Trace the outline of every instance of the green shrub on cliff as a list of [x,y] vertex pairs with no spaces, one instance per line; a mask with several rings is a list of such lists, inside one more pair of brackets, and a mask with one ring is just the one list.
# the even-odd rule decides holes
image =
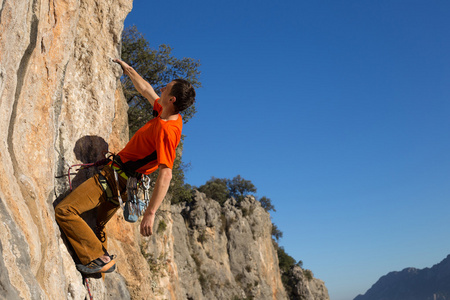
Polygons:
[[246,196],[253,196],[259,201],[261,205],[267,212],[271,211],[276,211],[274,206],[273,206],[269,197],[263,196],[258,200],[255,194],[257,190],[254,184],[249,180],[245,179],[238,175],[231,179],[223,178],[217,178],[213,177],[209,180],[203,185],[198,188],[199,191],[203,193],[208,197],[218,202],[222,205],[226,202],[226,200],[232,197],[238,202],[242,201]]

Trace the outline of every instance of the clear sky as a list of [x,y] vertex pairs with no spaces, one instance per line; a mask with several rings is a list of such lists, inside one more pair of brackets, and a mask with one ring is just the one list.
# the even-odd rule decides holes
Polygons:
[[161,44],[170,44],[177,58],[188,57],[201,60],[201,87],[197,92],[197,114],[184,128],[185,140],[184,161],[192,164],[186,175],[188,184],[200,186],[212,177],[232,178],[238,174],[256,184],[258,197],[269,196],[277,211],[271,213],[273,221],[284,234],[280,242],[287,252],[325,282],[332,300],[349,300],[367,291],[382,275],[409,267],[425,268],[440,263],[450,252],[450,0],[426,0],[282,1],[157,1],[135,0],[133,10],[126,19],[125,26],[136,25],[154,48]]

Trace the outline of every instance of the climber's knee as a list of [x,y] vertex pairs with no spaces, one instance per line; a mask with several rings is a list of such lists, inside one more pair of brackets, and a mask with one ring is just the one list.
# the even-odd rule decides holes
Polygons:
[[57,207],[56,205],[55,212],[55,218],[58,223],[62,220],[67,213],[66,214],[66,209],[62,208],[58,205]]

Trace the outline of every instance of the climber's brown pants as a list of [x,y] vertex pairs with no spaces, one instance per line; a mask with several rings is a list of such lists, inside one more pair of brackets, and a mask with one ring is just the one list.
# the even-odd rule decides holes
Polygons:
[[[56,206],[55,211],[56,220],[68,238],[82,264],[87,264],[93,260],[105,254],[107,246],[107,242],[105,226],[117,210],[119,206],[107,200],[106,194],[98,180],[99,175],[97,174],[86,181],[74,190],[61,202]],[[90,227],[80,216],[81,214],[97,207],[96,234]],[[105,166],[101,173],[107,179],[109,184],[115,195],[117,194],[117,187],[113,171],[110,166]],[[119,175],[119,186],[124,202],[127,198],[123,192],[126,186],[126,180]]]

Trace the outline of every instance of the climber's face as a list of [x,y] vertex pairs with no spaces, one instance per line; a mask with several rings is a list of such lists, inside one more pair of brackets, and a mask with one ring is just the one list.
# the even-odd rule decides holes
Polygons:
[[173,81],[161,88],[161,96],[159,101],[158,102],[164,107],[166,104],[175,102],[175,96],[171,95],[171,89],[175,82]]

